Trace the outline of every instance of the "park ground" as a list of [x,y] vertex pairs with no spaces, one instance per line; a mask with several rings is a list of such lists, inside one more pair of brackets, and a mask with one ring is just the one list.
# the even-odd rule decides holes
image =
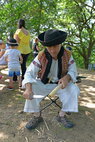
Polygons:
[[[59,110],[59,108],[53,105],[44,110],[43,114],[44,122],[40,124],[37,128],[31,131],[28,131],[25,127],[25,125],[31,117],[31,115],[23,112],[23,109],[25,101],[22,94],[23,94],[23,90],[18,89],[18,86],[16,81],[15,84],[15,90],[11,91],[7,89],[8,81],[9,81],[7,75],[7,68],[3,69],[2,69],[0,74],[4,75],[3,76],[2,80],[0,80],[0,142],[95,142],[95,71],[90,71],[82,69],[78,69],[79,75],[83,76],[87,77],[81,80],[83,81],[77,85],[79,86],[81,92],[79,98],[79,112],[77,113],[73,113],[69,116],[68,116],[70,120],[71,120],[75,123],[75,127],[71,129],[67,129],[57,122],[55,118]],[[42,101],[41,106],[43,106],[50,100],[46,100]]]

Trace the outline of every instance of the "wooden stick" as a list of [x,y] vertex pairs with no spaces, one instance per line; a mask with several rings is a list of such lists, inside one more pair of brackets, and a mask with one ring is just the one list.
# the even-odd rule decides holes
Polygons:
[[49,95],[51,96],[55,94],[56,94],[56,93],[62,86],[62,84],[59,85],[55,88],[53,89]]

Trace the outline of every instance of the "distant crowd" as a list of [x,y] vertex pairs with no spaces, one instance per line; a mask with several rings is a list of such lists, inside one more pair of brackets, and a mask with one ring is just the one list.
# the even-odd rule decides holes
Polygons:
[[[24,79],[24,75],[26,71],[26,64],[28,57],[32,50],[33,52],[34,59],[37,56],[40,49],[39,50],[38,41],[39,43],[37,36],[34,40],[33,44],[31,46],[30,44],[31,36],[30,38],[30,33],[27,29],[26,31],[25,22],[23,19],[20,19],[18,22],[18,27],[15,33],[14,32],[14,36],[11,38],[8,37],[6,43],[1,39],[0,40],[0,66],[4,65],[8,65],[8,75],[10,79],[10,82],[8,87],[7,88],[11,90],[14,88],[13,83],[13,82],[18,80],[19,84],[19,87],[22,87],[22,80]],[[2,78],[1,74],[0,76],[0,80]]]

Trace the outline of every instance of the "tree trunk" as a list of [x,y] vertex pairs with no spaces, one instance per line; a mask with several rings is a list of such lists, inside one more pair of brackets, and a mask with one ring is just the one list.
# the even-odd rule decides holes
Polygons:
[[89,61],[89,59],[87,58],[83,58],[84,60],[84,65],[85,69],[88,69]]

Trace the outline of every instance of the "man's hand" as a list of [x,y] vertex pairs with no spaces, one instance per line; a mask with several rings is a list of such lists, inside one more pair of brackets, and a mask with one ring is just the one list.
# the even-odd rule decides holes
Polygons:
[[66,75],[62,78],[59,80],[58,84],[62,84],[62,87],[60,88],[64,89],[68,84],[71,79],[70,75],[68,74]]
[[26,89],[23,94],[23,97],[26,99],[32,100],[33,99],[32,95],[32,91],[30,91]]
[[32,100],[33,99],[32,88],[32,84],[28,83],[26,85],[26,89],[23,94],[23,97],[26,99]]

